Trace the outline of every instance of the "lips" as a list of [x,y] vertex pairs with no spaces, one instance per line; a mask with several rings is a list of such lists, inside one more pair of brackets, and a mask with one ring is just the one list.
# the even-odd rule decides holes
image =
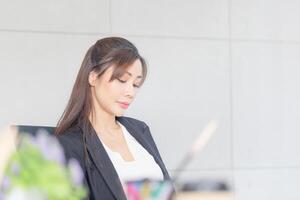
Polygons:
[[129,103],[123,102],[118,102],[121,108],[126,109],[129,107]]

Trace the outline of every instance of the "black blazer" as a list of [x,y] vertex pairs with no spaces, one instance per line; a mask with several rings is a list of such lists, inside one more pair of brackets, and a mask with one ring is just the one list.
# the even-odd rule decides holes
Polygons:
[[[65,133],[57,136],[59,141],[63,147],[67,159],[74,158],[78,160],[84,172],[85,176],[84,182],[89,189],[89,199],[102,200],[127,200],[117,173],[109,157],[91,124],[89,124],[91,134],[82,134],[82,127],[78,126],[75,127]],[[117,121],[124,125],[130,134],[152,155],[154,159],[161,169],[165,180],[169,180],[170,178],[151,134],[148,126],[144,122],[128,117],[116,117]]]

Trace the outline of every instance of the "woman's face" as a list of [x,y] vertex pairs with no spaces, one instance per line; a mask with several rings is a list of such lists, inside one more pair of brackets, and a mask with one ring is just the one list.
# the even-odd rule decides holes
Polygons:
[[112,75],[114,70],[113,66],[109,67],[99,78],[95,72],[91,72],[89,76],[89,82],[91,87],[91,91],[93,102],[94,107],[97,113],[99,111],[105,112],[111,115],[118,116],[122,116],[127,108],[133,101],[141,83],[142,79],[142,65],[139,59],[138,59],[127,68],[125,73],[120,78],[109,81]]

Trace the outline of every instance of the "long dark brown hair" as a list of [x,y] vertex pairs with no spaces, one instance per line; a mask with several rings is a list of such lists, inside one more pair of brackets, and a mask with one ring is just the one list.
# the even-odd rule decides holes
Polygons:
[[76,78],[69,101],[57,125],[55,132],[57,134],[61,134],[65,132],[69,129],[79,125],[86,128],[89,121],[89,117],[93,109],[90,85],[88,80],[89,74],[93,71],[97,73],[99,78],[105,71],[105,70],[111,66],[115,67],[112,75],[110,81],[120,77],[125,73],[127,67],[132,64],[135,60],[139,59],[141,61],[143,74],[143,79],[141,83],[143,83],[147,74],[147,66],[143,57],[139,53],[136,47],[126,39],[118,37],[107,37],[99,40],[92,46],[88,49]]

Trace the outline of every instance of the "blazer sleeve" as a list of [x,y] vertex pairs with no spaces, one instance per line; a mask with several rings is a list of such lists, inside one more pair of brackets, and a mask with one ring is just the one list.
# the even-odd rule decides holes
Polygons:
[[[84,157],[84,153],[83,144],[80,132],[67,132],[57,136],[59,142],[63,148],[64,152],[67,162],[72,158],[77,160],[79,163],[82,169],[83,177],[83,184],[87,190],[89,190],[89,186],[86,174],[86,169]],[[88,191],[87,199],[93,199],[93,198],[90,193],[90,191]]]
[[[71,159],[72,158],[76,159],[78,161],[82,168],[83,170],[85,167],[83,161],[83,150],[81,142],[76,135],[76,137],[74,137],[74,133],[65,133],[63,134],[57,136],[57,137],[60,144],[62,145],[65,155],[67,161]],[[80,134],[79,132],[78,134]]]

